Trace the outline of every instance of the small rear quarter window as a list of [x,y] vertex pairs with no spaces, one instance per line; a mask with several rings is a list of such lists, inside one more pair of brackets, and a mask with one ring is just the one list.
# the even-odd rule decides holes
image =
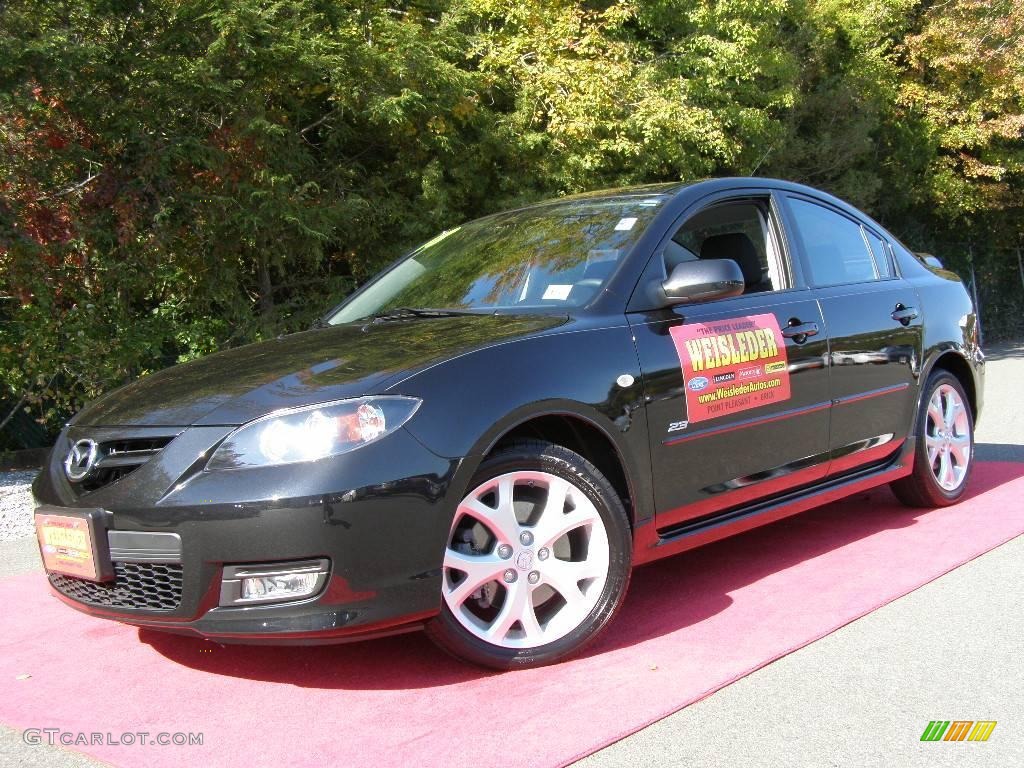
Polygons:
[[892,276],[892,270],[890,252],[888,245],[879,237],[869,230],[865,230],[865,232],[873,254],[878,275],[880,279],[886,279]]

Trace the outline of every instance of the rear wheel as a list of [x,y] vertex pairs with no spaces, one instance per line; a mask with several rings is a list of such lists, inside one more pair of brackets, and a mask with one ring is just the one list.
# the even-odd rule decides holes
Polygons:
[[937,370],[929,379],[918,417],[916,432],[917,442],[913,474],[892,483],[893,492],[906,505],[918,507],[934,507],[947,506],[958,502],[964,493],[973,465],[974,442],[972,413],[962,386],[956,377],[944,370]]
[[441,614],[428,625],[427,632],[444,650],[469,661],[500,670],[550,664],[579,652],[606,626],[624,599],[631,568],[631,535],[624,507],[608,481],[595,467],[573,451],[546,442],[532,441],[516,443],[485,461],[470,484],[472,489],[458,506],[444,557]]

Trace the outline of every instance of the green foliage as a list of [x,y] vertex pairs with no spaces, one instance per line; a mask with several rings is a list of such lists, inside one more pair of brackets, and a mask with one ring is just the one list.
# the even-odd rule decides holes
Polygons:
[[[401,251],[460,221],[538,197],[622,184],[733,174],[779,175],[824,187],[869,210],[916,247],[933,250],[964,270],[971,240],[985,279],[997,277],[1009,290],[1021,226],[1024,111],[1024,14],[1016,0],[598,0],[426,0],[419,2],[321,0],[10,0],[0,10],[0,400],[16,402],[26,393],[34,415],[52,429],[86,400],[132,377],[218,349],[301,328]],[[1000,323],[1021,304],[994,291],[988,303]]]
[[51,407],[43,416],[53,425],[83,401],[136,375],[223,347],[303,327],[395,251],[480,208],[494,185],[495,155],[506,151],[478,106],[486,88],[464,57],[468,44],[460,30],[422,9],[396,13],[387,4],[260,0],[120,3],[100,0],[26,1],[7,4],[0,19],[0,145],[4,159],[0,172],[0,262],[3,280],[0,314],[0,378],[15,400],[24,390]]
[[765,0],[756,3],[718,0],[604,3],[521,3],[514,0],[479,0],[465,5],[478,15],[474,39],[480,70],[502,83],[515,99],[500,120],[511,127],[524,153],[548,190],[572,190],[650,180],[692,178],[711,174],[750,172],[757,166],[759,149],[781,138],[780,116],[794,102],[796,61],[782,48],[778,27],[787,4],[784,0]]
[[980,212],[1021,208],[1022,136],[1024,129],[1024,7],[1016,0],[956,0],[927,10],[920,25],[907,39],[904,47],[907,63],[899,99],[909,115],[919,116],[933,150],[929,155],[929,196],[950,220],[965,220]]

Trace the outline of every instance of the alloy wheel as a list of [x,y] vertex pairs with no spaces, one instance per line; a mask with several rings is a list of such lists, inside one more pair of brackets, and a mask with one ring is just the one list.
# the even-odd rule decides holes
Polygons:
[[936,482],[946,491],[955,491],[964,481],[971,459],[971,434],[966,406],[957,390],[948,384],[942,384],[934,390],[929,401],[925,431],[925,440],[928,462]]
[[597,604],[609,574],[610,551],[608,533],[597,507],[580,488],[561,477],[544,471],[516,471],[497,476],[476,487],[459,505],[444,558],[443,598],[460,625],[479,639],[500,647],[514,649],[533,648],[559,640],[582,624]]

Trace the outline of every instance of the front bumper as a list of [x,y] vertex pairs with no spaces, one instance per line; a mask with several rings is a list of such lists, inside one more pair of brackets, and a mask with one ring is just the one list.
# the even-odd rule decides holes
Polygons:
[[[182,430],[155,458],[109,485],[82,494],[65,479],[63,456],[88,428],[72,429],[60,438],[49,463],[32,488],[38,504],[78,509],[103,509],[103,528],[115,534],[110,546],[115,574],[113,582],[97,585],[49,573],[54,592],[65,602],[90,614],[149,628],[202,636],[225,642],[331,642],[389,633],[415,627],[440,610],[442,557],[452,517],[447,493],[461,462],[434,455],[404,429],[350,454],[305,465],[211,472],[196,466],[231,428],[209,427]],[[312,597],[285,603],[231,607],[220,606],[224,570],[234,565],[318,559],[329,560],[329,574],[322,589]],[[154,553],[144,537],[137,537],[135,550],[119,532],[177,534],[180,554]]]

